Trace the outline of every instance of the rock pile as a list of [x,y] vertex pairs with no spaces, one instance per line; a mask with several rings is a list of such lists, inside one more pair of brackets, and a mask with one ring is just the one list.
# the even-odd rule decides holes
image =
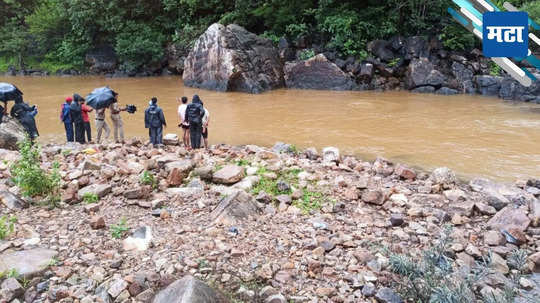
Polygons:
[[[325,148],[320,155],[314,147],[298,153],[278,152],[262,147],[217,145],[206,151],[190,152],[175,144],[154,150],[137,140],[131,140],[125,145],[95,145],[96,154],[88,154],[81,148],[62,154],[62,146],[43,146],[44,168],[54,160],[61,162],[63,204],[58,208],[48,209],[36,201],[19,202],[17,187],[11,181],[9,167],[0,167],[2,202],[12,206],[0,208],[0,215],[16,215],[15,231],[0,241],[0,272],[13,274],[0,276],[0,302],[181,302],[234,302],[373,302],[400,302],[404,300],[392,286],[402,278],[393,273],[387,251],[418,256],[433,244],[445,225],[451,225],[453,242],[447,254],[465,269],[490,256],[489,278],[477,282],[477,300],[492,293],[500,294],[515,272],[512,256],[518,248],[527,258],[526,271],[516,287],[522,296],[538,292],[538,274],[540,267],[540,182],[533,179],[503,186],[480,178],[466,183],[457,179],[451,170],[441,167],[430,174],[381,158],[369,163],[343,154],[336,148]],[[96,203],[82,201],[85,193],[95,194],[99,199]],[[18,152],[1,150],[2,154],[15,159]]]

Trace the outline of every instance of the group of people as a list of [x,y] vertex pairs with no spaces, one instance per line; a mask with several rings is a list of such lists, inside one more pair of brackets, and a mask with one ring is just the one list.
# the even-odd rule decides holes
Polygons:
[[[77,142],[82,144],[89,143],[93,143],[92,139],[90,119],[88,114],[95,109],[85,104],[86,100],[78,94],[74,94],[73,97],[69,96],[61,106],[60,121],[64,124],[67,142]],[[110,129],[105,119],[105,115],[106,109],[110,109],[110,117],[112,121],[114,129],[114,138],[115,142],[120,143],[124,142],[124,138],[123,123],[120,114],[121,110],[125,112],[126,108],[120,108],[118,104],[118,94],[116,94],[113,102],[106,108],[97,109],[95,115],[95,124],[97,135],[97,143],[101,143],[102,135],[104,130],[106,141],[110,135]]]
[[[208,137],[209,111],[204,107],[203,103],[198,95],[194,95],[191,103],[189,105],[187,97],[179,98],[178,116],[180,122],[178,126],[183,130],[182,140],[184,145],[189,149],[200,149],[202,144],[208,149]],[[145,111],[145,128],[149,129],[150,142],[155,146],[163,144],[163,127],[167,126],[163,111],[157,104],[158,100],[154,96],[149,103],[149,107]]]
[[[183,97],[178,99],[179,105],[178,110],[179,126],[183,131],[182,139],[185,146],[189,149],[198,149],[203,145],[208,149],[208,138],[209,112],[198,95],[194,95],[191,103],[188,104],[188,97]],[[60,120],[64,125],[67,142],[89,143],[93,143],[92,139],[89,115],[94,109],[85,104],[85,99],[78,94],[74,94],[73,96],[67,97],[61,107]],[[95,115],[95,125],[97,134],[96,143],[101,143],[103,130],[105,133],[105,141],[110,137],[110,129],[105,119],[106,115],[106,109],[110,109],[110,116],[114,130],[114,140],[118,143],[124,143],[124,137],[123,124],[120,113],[127,110],[127,107],[122,108],[118,105],[118,93],[115,97],[110,106],[96,110]],[[163,128],[167,126],[163,110],[159,107],[157,98],[153,97],[150,101],[144,117],[145,126],[149,131],[150,142],[156,147],[163,144]]]

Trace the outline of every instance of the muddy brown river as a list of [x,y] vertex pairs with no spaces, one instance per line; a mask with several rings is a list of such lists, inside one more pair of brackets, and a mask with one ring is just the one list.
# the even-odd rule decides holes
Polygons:
[[139,110],[133,115],[123,113],[126,136],[146,136],[148,132],[144,128],[144,109],[152,96],[156,96],[165,113],[168,125],[164,133],[179,133],[176,97],[198,93],[210,112],[209,138],[211,143],[248,144],[271,146],[278,141],[295,144],[298,148],[333,146],[339,147],[343,154],[352,154],[371,160],[379,155],[414,166],[430,169],[440,166],[447,166],[453,169],[463,178],[481,176],[500,181],[514,181],[519,178],[540,177],[540,106],[522,103],[515,104],[503,102],[499,99],[465,95],[443,96],[402,92],[338,92],[322,91],[278,90],[259,95],[252,95],[240,93],[220,93],[184,87],[180,77],[132,78],[111,79],[100,77],[0,77],[0,82],[10,82],[18,86],[24,93],[25,100],[38,105],[39,111],[37,121],[42,143],[65,141],[63,126],[59,121],[59,108],[65,97],[74,93],[86,96],[93,88],[108,85],[120,94],[120,104],[136,104]]

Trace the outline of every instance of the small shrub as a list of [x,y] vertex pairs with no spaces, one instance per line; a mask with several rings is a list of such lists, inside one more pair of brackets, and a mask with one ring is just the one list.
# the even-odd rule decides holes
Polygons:
[[251,162],[245,159],[240,159],[235,161],[235,164],[239,166],[250,166],[251,164]]
[[[491,272],[490,265],[490,256],[477,263],[475,267],[468,273],[464,274],[452,258],[447,253],[452,242],[451,234],[452,228],[446,226],[434,246],[422,252],[421,258],[395,254],[390,255],[390,270],[402,277],[397,280],[398,289],[406,301],[423,303],[442,302],[456,303],[475,302],[480,299],[490,303],[509,303],[514,301],[519,284],[515,284],[511,287],[505,287],[501,296],[490,298],[482,298],[482,295],[475,293],[475,283]],[[526,253],[516,250],[509,259],[510,263],[523,269],[526,261]],[[513,281],[519,281],[519,277],[515,277]]]
[[5,215],[1,217],[0,218],[0,240],[3,240],[7,238],[10,234],[14,232],[14,225],[17,221],[16,217],[12,216],[8,217],[9,216]]
[[401,58],[395,58],[391,60],[387,65],[389,67],[393,67],[397,65],[400,61]]
[[52,169],[49,173],[40,167],[40,147],[27,138],[19,144],[21,159],[17,161],[11,166],[11,170],[13,181],[21,190],[23,195],[27,197],[34,197],[39,196],[44,198],[52,206],[57,206],[60,200],[60,193],[61,177],[59,173],[59,164],[56,162],[53,163]]
[[305,49],[300,52],[299,57],[300,60],[307,60],[315,56],[315,51],[312,49]]
[[157,181],[154,176],[151,172],[145,170],[141,175],[140,180],[142,184],[149,185],[154,189],[158,187]]
[[116,239],[119,239],[123,237],[124,235],[129,229],[125,218],[122,218],[119,223],[111,226],[111,236]]
[[489,61],[489,65],[490,73],[491,76],[500,76],[502,73],[502,68],[498,65],[492,61]]
[[83,196],[83,202],[87,204],[97,203],[99,200],[99,198],[97,194],[93,193],[85,193]]

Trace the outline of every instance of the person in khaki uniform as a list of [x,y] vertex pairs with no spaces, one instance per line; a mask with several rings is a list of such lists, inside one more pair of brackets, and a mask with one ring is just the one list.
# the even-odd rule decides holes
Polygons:
[[128,109],[126,108],[120,108],[118,104],[118,94],[116,94],[113,102],[110,106],[111,112],[111,118],[114,129],[114,132],[113,132],[116,143],[124,143],[124,136],[123,123],[120,114],[121,111],[125,111]]
[[110,129],[108,125],[105,120],[105,112],[106,108],[102,108],[97,110],[96,111],[96,116],[95,120],[97,135],[97,144],[101,143],[101,139],[102,131],[105,130],[105,140],[109,140],[108,139],[110,135]]

